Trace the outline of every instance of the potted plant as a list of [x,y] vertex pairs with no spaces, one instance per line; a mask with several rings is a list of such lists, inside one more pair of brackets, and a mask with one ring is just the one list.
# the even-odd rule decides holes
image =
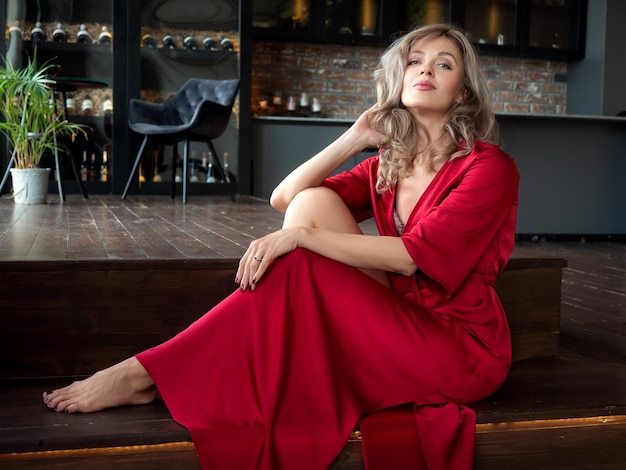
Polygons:
[[[55,65],[49,61],[37,67],[36,54],[28,59],[24,68],[16,68],[9,62],[5,62],[5,66],[0,68],[1,119],[0,130],[7,138],[12,149],[14,166],[11,170],[14,199],[16,203],[45,203],[46,199],[50,168],[39,168],[40,160],[47,150],[54,152],[58,150],[58,140],[64,136],[74,135],[78,132],[85,134],[85,126],[62,119],[57,114],[53,91],[54,83],[51,73]],[[30,181],[31,174],[35,179],[34,183]]]

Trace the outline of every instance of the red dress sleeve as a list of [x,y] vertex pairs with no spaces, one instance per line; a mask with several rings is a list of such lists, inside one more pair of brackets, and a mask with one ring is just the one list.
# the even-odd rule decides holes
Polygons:
[[370,218],[374,215],[371,188],[375,187],[377,176],[377,167],[378,157],[375,156],[365,160],[350,170],[338,174],[328,178],[321,184],[331,189],[337,193],[342,199],[358,222],[361,222]]
[[[407,223],[409,230],[401,236],[406,248],[420,270],[443,287],[448,296],[455,292],[472,271],[494,277],[502,270],[513,248],[516,217],[517,213],[519,174],[513,160],[498,148],[487,144],[478,143],[470,155],[449,161],[442,168],[428,190],[427,201],[420,200],[418,206]],[[479,261],[488,259],[494,266],[481,266]],[[492,256],[484,256],[489,249],[494,249],[498,252]],[[414,223],[411,218],[418,218]]]

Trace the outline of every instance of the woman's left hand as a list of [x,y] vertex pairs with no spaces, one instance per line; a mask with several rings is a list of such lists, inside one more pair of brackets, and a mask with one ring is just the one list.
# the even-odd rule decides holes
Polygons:
[[241,259],[236,273],[235,282],[239,284],[241,290],[245,290],[249,288],[251,291],[255,289],[256,285],[262,277],[271,263],[278,257],[296,249],[299,245],[299,237],[305,229],[304,227],[291,227],[274,232],[252,242]]

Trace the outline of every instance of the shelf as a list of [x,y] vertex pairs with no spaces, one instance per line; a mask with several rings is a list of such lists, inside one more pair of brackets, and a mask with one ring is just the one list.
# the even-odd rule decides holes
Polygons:
[[[50,61],[58,65],[58,74],[68,77],[78,77],[106,81],[109,85],[112,81],[113,55],[111,47],[96,44],[88,45],[72,43],[39,42],[37,46],[36,58],[39,63]],[[24,54],[32,57],[34,54],[33,41],[24,41],[23,46]]]

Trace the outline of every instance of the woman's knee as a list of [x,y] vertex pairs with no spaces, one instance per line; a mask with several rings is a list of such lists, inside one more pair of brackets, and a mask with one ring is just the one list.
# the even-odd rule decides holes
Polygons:
[[345,206],[342,199],[332,190],[325,187],[321,186],[317,187],[308,188],[299,192],[294,198],[290,205],[306,206],[310,205],[314,207],[318,206],[320,204],[340,204]]
[[344,232],[359,233],[360,230],[351,213],[343,201],[335,192],[328,188],[324,187],[315,187],[306,189],[297,194],[292,200],[285,213],[285,217],[284,226],[306,226]]

